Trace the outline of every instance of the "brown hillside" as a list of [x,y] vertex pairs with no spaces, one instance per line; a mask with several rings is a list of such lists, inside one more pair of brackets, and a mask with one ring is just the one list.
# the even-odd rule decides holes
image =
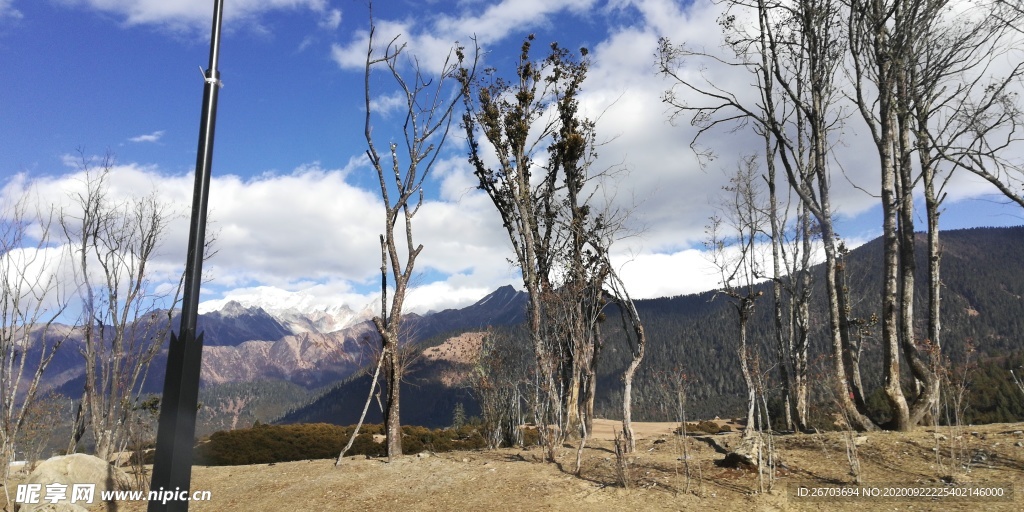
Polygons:
[[470,364],[475,364],[478,360],[485,332],[468,332],[448,339],[440,345],[428,348],[423,351],[423,355],[426,359],[434,361],[441,360],[455,363]]

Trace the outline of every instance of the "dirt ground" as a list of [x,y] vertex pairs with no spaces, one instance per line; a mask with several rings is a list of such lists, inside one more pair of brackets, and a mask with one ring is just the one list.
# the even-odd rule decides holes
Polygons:
[[[965,427],[961,433],[948,427],[922,428],[910,433],[845,434],[841,432],[773,435],[780,464],[773,484],[755,470],[722,467],[722,448],[739,444],[738,433],[682,438],[673,434],[675,423],[635,423],[639,439],[636,453],[628,456],[628,489],[620,484],[612,441],[617,422],[599,419],[584,454],[580,476],[575,476],[575,441],[567,444],[557,464],[543,462],[539,448],[408,455],[392,463],[360,456],[346,458],[338,468],[330,459],[251,466],[193,468],[192,490],[211,491],[212,502],[192,502],[189,510],[255,512],[289,510],[495,510],[509,511],[648,510],[857,510],[962,510],[1017,511],[1024,509],[1024,423]],[[888,497],[884,494],[960,492],[972,485],[982,493],[1003,493],[1005,497]],[[116,503],[116,511],[129,512],[145,510],[145,502]],[[859,461],[860,486],[856,485],[849,460]],[[800,497],[799,491],[832,495],[826,498]],[[856,457],[848,457],[850,445],[856,449]],[[859,496],[835,497],[856,492]]]

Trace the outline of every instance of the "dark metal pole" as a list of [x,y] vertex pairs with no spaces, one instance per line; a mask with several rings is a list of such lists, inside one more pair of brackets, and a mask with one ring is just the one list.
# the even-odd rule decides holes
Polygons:
[[188,511],[191,474],[202,350],[202,334],[196,335],[198,307],[205,242],[205,232],[218,94],[220,76],[218,66],[223,0],[214,0],[214,7],[209,66],[205,73],[204,94],[195,171],[195,182],[188,249],[185,271],[180,328],[177,335],[171,335],[159,420],[151,490],[156,492],[148,505],[148,512]]

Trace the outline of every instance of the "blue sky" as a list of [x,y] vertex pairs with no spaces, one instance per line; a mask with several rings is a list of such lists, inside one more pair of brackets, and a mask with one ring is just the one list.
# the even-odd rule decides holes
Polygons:
[[[328,302],[340,300],[361,308],[377,289],[377,236],[383,223],[374,173],[364,161],[362,63],[368,19],[366,2],[343,0],[227,0],[221,54],[222,81],[215,146],[211,208],[221,252],[206,265],[211,278],[203,299],[275,296],[302,291]],[[88,155],[116,154],[115,193],[128,195],[153,187],[187,211],[190,199],[202,89],[201,68],[207,65],[212,0],[0,0],[0,170],[6,195],[18,194],[16,175],[39,179],[42,196],[59,203],[75,186],[77,169],[69,161],[79,147]],[[524,35],[536,32],[538,58],[550,41],[591,48],[592,68],[583,103],[606,142],[599,165],[621,165],[628,173],[615,184],[617,205],[635,209],[630,227],[638,233],[620,243],[618,260],[628,284],[640,298],[701,291],[716,285],[698,248],[736,147],[758,147],[753,138],[715,133],[708,144],[726,149],[720,163],[701,170],[689,146],[691,128],[670,125],[659,94],[669,85],[654,73],[654,52],[659,35],[712,48],[719,44],[716,6],[703,1],[681,3],[667,0],[472,0],[448,1],[378,1],[374,9],[382,41],[399,33],[425,66],[436,65],[456,40],[466,44],[475,33],[484,51],[484,64],[508,71]],[[504,284],[518,284],[504,232],[490,203],[474,187],[465,159],[464,137],[456,130],[428,185],[429,197],[413,228],[425,248],[418,267],[423,271],[409,305],[420,310],[463,305]],[[876,200],[857,188],[877,189],[877,165],[852,119],[840,155],[848,179],[835,179],[840,232],[853,246],[880,234]],[[965,177],[953,186],[944,219],[946,228],[1022,224],[1022,216],[984,185]],[[182,263],[187,223],[181,218],[171,228],[156,270],[171,277]],[[387,99],[384,76],[376,76],[375,98]],[[385,115],[374,131],[386,140],[389,120]]]

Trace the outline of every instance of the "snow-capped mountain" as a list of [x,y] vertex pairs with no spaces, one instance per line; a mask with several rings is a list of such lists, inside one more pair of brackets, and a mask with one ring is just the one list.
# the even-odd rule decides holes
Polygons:
[[[203,335],[202,376],[203,385],[270,379],[286,380],[311,389],[348,377],[372,360],[372,348],[378,344],[376,331],[371,322],[372,311],[369,307],[356,312],[344,305],[319,303],[306,293],[286,293],[242,296],[234,295],[228,300],[203,302],[200,306],[202,313],[198,320],[197,331]],[[424,315],[410,313],[405,316],[410,336],[405,342],[414,343],[443,332],[484,329],[488,326],[520,322],[524,316],[526,296],[505,285],[470,306]],[[57,325],[49,334],[65,333],[69,337],[48,369],[45,386],[71,396],[81,392],[85,373],[80,354],[82,339],[80,328]],[[147,377],[146,391],[160,392],[166,367],[166,352],[162,351],[153,362]],[[153,329],[166,329],[166,311],[149,316],[160,324]],[[169,322],[175,332],[180,321],[177,313]]]
[[[345,305],[324,303],[307,294],[267,288],[248,295],[233,294],[229,300],[209,301],[201,304],[200,330],[204,330],[203,381],[208,384],[247,380],[257,377],[283,379],[313,387],[347,376],[366,362],[367,339],[375,339],[377,333],[370,322],[373,312],[368,306],[357,313]],[[407,314],[405,319],[413,336],[406,342],[417,342],[441,332],[465,329],[476,329],[522,321],[525,312],[526,294],[506,285],[487,295],[474,304],[460,309],[450,309],[427,315]]]
[[290,334],[311,333],[329,333],[338,331],[372,318],[372,311],[368,308],[363,308],[357,311],[342,303],[327,303],[305,292],[291,292],[270,287],[259,287],[242,294],[235,294],[228,298],[202,302],[199,306],[199,313],[203,315],[218,314],[222,317],[228,318],[253,314],[258,308],[272,317],[286,328]]

